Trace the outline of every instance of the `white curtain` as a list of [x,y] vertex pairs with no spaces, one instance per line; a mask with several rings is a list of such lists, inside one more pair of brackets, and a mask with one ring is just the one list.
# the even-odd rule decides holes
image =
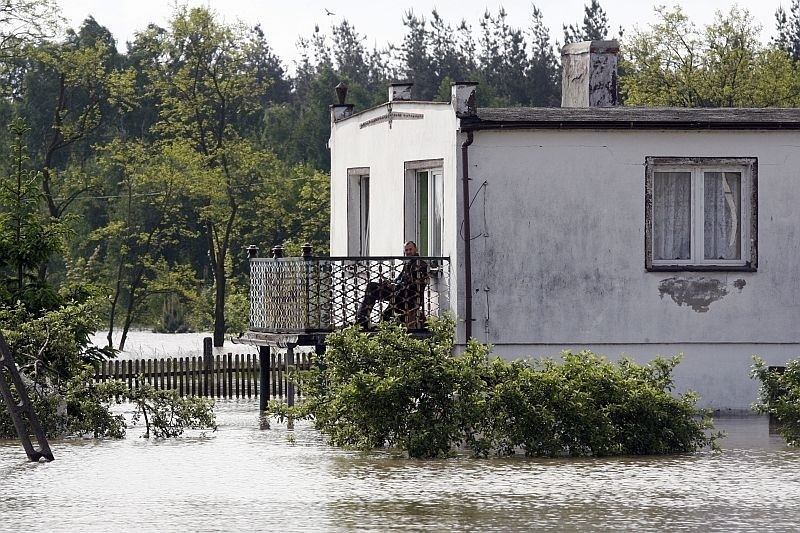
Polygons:
[[704,259],[729,260],[741,259],[740,233],[741,213],[741,175],[737,172],[704,172]]
[[691,172],[655,172],[653,183],[653,256],[654,260],[686,260],[691,258]]

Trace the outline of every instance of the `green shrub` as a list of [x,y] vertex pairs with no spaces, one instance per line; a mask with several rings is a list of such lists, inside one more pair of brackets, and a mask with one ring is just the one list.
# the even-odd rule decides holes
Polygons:
[[[137,386],[130,390],[123,381],[114,380],[98,383],[92,381],[93,369],[87,367],[61,387],[61,392],[40,389],[30,390],[29,395],[42,426],[49,438],[72,436],[99,438],[121,438],[125,436],[128,426],[123,415],[112,412],[112,405],[130,402],[133,407],[132,426],[144,421],[144,437],[167,438],[180,436],[187,429],[217,429],[212,399],[193,397],[181,397],[175,390],[157,390],[139,377]],[[0,398],[0,438],[17,438],[16,430],[6,407]]]
[[658,359],[643,367],[626,359],[614,364],[589,352],[563,352],[560,360],[506,361],[491,355],[488,347],[472,340],[460,356],[452,357],[454,325],[450,319],[430,322],[430,338],[414,339],[401,325],[384,323],[370,336],[353,327],[328,336],[327,352],[315,360],[315,368],[302,374],[305,402],[291,409],[273,401],[268,410],[277,415],[309,418],[333,445],[364,450],[386,446],[404,450],[412,457],[440,457],[450,455],[455,447],[463,446],[478,455],[523,453],[530,456],[649,454],[689,452],[714,444],[719,435],[707,435],[711,418],[694,407],[698,396],[689,393],[675,398],[670,392],[672,384],[670,374],[680,358]]
[[773,415],[781,424],[781,435],[790,446],[800,446],[800,359],[795,359],[788,362],[783,372],[771,371],[764,361],[754,355],[754,363],[752,367],[752,377],[760,381],[759,401],[753,404],[753,409],[759,413]]
[[135,409],[132,419],[133,424],[137,424],[140,420],[144,420],[145,426],[144,439],[152,436],[156,438],[170,438],[182,435],[186,429],[209,429],[216,431],[216,421],[213,411],[214,401],[208,398],[194,397],[181,397],[176,390],[158,390],[146,383],[140,378],[139,385],[128,392],[125,396],[134,405]]

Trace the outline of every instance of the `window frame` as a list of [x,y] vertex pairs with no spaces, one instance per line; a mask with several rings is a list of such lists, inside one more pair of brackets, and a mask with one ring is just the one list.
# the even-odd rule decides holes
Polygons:
[[[758,194],[758,161],[756,157],[672,157],[646,156],[645,161],[645,270],[650,271],[726,271],[753,272],[757,270],[758,256],[757,246]],[[654,219],[654,181],[656,172],[689,172],[691,181],[691,257],[687,260],[657,260],[653,259]],[[741,259],[733,260],[720,260],[704,259],[703,254],[704,233],[703,198],[704,177],[706,172],[740,172],[741,220],[739,226],[739,235],[741,250]]]
[[[406,239],[415,241],[418,245],[421,255],[432,256],[439,256],[444,253],[445,239],[445,192],[443,159],[426,159],[428,160],[408,161],[404,163],[405,177],[405,233]],[[434,174],[438,174],[440,182],[439,192],[441,196],[440,202],[441,214],[440,212],[441,226],[439,230],[439,244],[441,249],[431,254],[430,245],[432,233],[431,216],[435,207],[436,180],[433,179]],[[420,173],[427,173],[427,202],[428,234],[424,242],[428,244],[428,249],[424,250],[423,240],[420,234],[420,194],[419,185]]]
[[347,175],[348,179],[347,186],[347,254],[352,257],[369,255],[369,227],[370,195],[369,191],[370,167],[347,168]]

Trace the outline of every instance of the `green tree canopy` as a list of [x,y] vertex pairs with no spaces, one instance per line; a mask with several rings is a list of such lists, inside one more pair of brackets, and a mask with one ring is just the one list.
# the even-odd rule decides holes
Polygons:
[[274,165],[274,155],[246,135],[248,119],[261,111],[260,95],[264,94],[271,81],[252,68],[252,50],[261,44],[258,34],[249,33],[241,24],[224,25],[207,9],[178,8],[167,32],[155,35],[160,51],[148,77],[152,80],[151,94],[160,101],[159,117],[152,130],[160,137],[185,146],[186,168],[193,178],[192,185],[188,190],[206,247],[215,288],[214,344],[221,347],[226,328],[224,308],[227,282],[231,274],[229,254],[239,232],[241,219],[248,215],[260,190],[268,180]]
[[656,10],[659,20],[645,29],[633,32],[624,42],[625,57],[622,64],[625,73],[619,81],[627,105],[698,107],[743,107],[796,106],[800,92],[800,81],[796,67],[786,52],[777,48],[763,45],[759,39],[761,29],[746,10],[733,7],[727,13],[717,12],[713,22],[700,31],[678,7],[671,10],[659,6]]

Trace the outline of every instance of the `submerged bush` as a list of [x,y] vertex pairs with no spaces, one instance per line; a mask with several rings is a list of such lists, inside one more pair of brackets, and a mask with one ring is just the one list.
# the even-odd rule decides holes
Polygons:
[[[133,408],[131,422],[133,426],[144,423],[144,437],[166,438],[180,436],[186,429],[204,429],[217,430],[212,399],[193,397],[181,397],[175,390],[156,390],[140,376],[135,387],[131,389],[123,381],[113,380],[100,383],[93,383],[91,366],[86,368],[64,384],[59,393],[37,387],[28,392],[42,426],[49,438],[76,436],[98,438],[123,438],[128,428],[124,415],[113,413],[112,405],[129,402]],[[17,434],[9,413],[0,398],[0,438],[16,438]]]
[[790,446],[800,446],[800,359],[790,360],[782,372],[770,370],[764,361],[754,356],[754,363],[752,367],[752,377],[760,381],[759,401],[752,406],[756,412],[773,415],[781,424],[781,435]]
[[696,394],[671,395],[671,372],[680,358],[658,359],[643,367],[625,359],[614,364],[590,352],[563,352],[559,362],[551,359],[509,362],[491,355],[488,347],[472,340],[460,356],[452,357],[454,325],[450,319],[430,323],[431,337],[415,340],[401,325],[384,323],[370,336],[353,327],[328,336],[327,352],[315,360],[315,368],[302,374],[305,403],[291,409],[273,401],[269,410],[280,415],[310,418],[333,445],[365,450],[386,446],[404,450],[412,457],[440,457],[450,455],[455,447],[466,447],[477,455],[508,455],[520,452],[530,456],[649,454],[691,452],[714,443],[717,435],[706,435],[711,426],[710,418],[695,407]]

